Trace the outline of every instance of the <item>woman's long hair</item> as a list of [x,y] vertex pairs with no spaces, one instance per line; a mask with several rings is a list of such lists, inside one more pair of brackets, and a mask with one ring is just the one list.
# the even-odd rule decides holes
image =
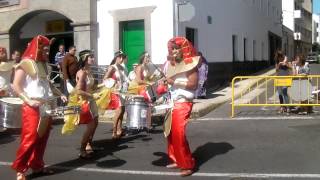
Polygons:
[[89,50],[84,50],[80,52],[79,53],[79,68],[82,69],[84,68],[87,62],[89,57],[93,56],[92,52]]
[[306,59],[304,55],[300,54],[299,54],[295,56],[295,60],[297,58],[299,58],[301,66],[304,66],[306,62]]
[[114,57],[111,62],[110,65],[114,65],[116,63],[116,59],[119,57],[123,59],[127,58],[127,55],[123,52],[121,50],[116,52]]
[[142,53],[141,54],[139,57],[139,63],[140,65],[144,63],[143,62],[146,56],[149,56],[149,53],[146,51],[145,51]]
[[274,60],[275,58],[277,65],[280,61],[281,63],[285,58],[285,56],[281,50],[277,50],[275,53]]

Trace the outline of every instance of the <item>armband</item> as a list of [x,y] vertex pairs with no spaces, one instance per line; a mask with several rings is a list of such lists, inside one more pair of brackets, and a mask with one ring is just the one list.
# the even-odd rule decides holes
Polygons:
[[25,92],[23,92],[19,94],[19,98],[25,102],[29,102],[31,100],[30,97],[27,96]]

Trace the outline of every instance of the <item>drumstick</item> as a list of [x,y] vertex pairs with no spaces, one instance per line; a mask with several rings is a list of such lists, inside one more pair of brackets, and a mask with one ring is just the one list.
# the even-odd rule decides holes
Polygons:
[[155,67],[157,71],[159,71],[162,77],[166,78],[166,76],[161,69],[157,66],[151,61],[149,62]]

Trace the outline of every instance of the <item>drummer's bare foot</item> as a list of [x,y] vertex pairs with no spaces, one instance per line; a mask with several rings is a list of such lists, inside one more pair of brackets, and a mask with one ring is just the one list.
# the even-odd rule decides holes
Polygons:
[[112,140],[114,140],[118,139],[117,134],[117,132],[115,131],[113,131],[112,136]]
[[87,143],[85,150],[88,154],[95,152],[94,151],[90,143]]
[[17,172],[17,180],[26,180],[26,176],[23,174],[25,173]]
[[117,134],[116,132],[118,138],[122,138],[120,137],[125,135],[123,131],[121,130],[117,130]]
[[183,177],[189,176],[193,174],[195,172],[191,169],[183,169],[182,171],[181,169],[180,175]]

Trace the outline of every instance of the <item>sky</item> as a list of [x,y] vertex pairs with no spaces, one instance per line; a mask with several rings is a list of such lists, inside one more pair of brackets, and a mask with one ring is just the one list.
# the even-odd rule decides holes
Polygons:
[[313,13],[316,14],[320,14],[320,0],[313,0]]

